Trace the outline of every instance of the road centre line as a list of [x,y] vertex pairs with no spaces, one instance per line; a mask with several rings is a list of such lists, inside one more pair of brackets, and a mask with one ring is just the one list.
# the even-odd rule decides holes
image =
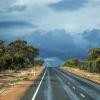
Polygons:
[[80,94],[84,99],[85,95],[84,94],[80,93]]
[[76,88],[73,86],[72,88],[75,90]]

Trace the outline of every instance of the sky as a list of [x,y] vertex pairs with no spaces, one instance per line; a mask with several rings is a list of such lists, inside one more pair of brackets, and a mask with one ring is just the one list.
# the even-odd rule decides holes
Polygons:
[[63,63],[64,60],[72,58],[85,59],[87,58],[87,53],[90,48],[96,47],[100,47],[100,0],[1,0],[0,3],[0,39],[3,40],[8,43],[9,42],[18,39],[23,39],[25,40],[30,44],[39,48],[40,48],[40,57],[41,57],[47,62],[48,62],[53,66],[57,66],[62,63]]

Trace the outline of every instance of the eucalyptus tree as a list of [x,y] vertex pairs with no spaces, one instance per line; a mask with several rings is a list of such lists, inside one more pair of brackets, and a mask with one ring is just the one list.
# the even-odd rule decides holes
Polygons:
[[5,51],[4,43],[5,42],[0,40],[0,58],[2,56]]
[[100,57],[100,48],[91,48],[88,53],[88,60],[92,60],[90,61],[95,60]]
[[28,45],[26,41],[21,40],[17,40],[15,41],[10,43],[7,48],[9,53],[13,56],[13,63],[19,67],[25,67],[25,65],[29,64],[34,62],[34,58],[38,56],[39,54],[39,49],[38,48],[34,48],[33,46]]

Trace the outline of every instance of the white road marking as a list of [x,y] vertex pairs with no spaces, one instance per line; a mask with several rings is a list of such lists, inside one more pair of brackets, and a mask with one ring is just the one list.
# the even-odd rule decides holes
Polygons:
[[90,96],[95,100],[96,98],[96,100],[100,100],[100,95],[93,91],[95,90],[91,89],[88,89],[90,88],[83,86],[78,87],[83,90],[86,94]]
[[52,90],[51,83],[49,69],[48,72],[48,95],[47,100],[52,100]]
[[70,82],[67,83],[70,84]]
[[72,88],[75,90],[76,88],[73,86]]
[[84,99],[85,95],[84,94],[80,93],[80,94]]
[[65,79],[65,82],[67,82],[67,79]]
[[59,76],[56,75],[61,84],[62,88],[64,89],[66,93],[69,97],[71,100],[80,100],[73,92],[69,87],[69,86],[66,85]]
[[44,74],[36,90],[32,98],[32,100],[35,100],[37,94],[41,85],[44,78],[47,71],[47,69],[46,69]]

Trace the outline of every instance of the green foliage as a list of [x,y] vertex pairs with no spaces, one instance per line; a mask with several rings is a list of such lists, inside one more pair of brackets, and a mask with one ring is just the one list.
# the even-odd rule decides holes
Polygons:
[[0,56],[2,56],[5,51],[5,48],[3,43],[5,42],[1,41],[0,42]]
[[71,60],[67,60],[64,64],[64,66],[71,66],[69,67],[74,66],[75,67],[79,65],[80,61],[79,63],[79,60],[75,59],[69,59]]
[[88,61],[88,65],[87,70],[90,72],[97,72],[97,68],[95,66],[95,61]]
[[93,48],[89,50],[88,55],[88,60],[96,60],[99,56],[100,58],[100,48]]
[[88,60],[86,61],[80,61],[76,59],[72,59],[65,61],[64,65],[62,66],[76,67],[81,69],[86,70],[90,72],[96,72],[100,73],[100,48],[91,48],[88,53]]
[[44,60],[40,59],[38,59],[34,61],[35,63],[35,65],[43,66],[44,62]]
[[27,44],[27,42],[22,40],[16,40],[16,41],[9,43],[7,47],[4,47],[4,42],[2,41],[0,41],[0,70],[9,69],[14,69],[23,68],[30,64],[33,64],[34,60],[39,54],[39,49],[37,48],[35,48]]
[[88,62],[86,61],[80,61],[79,68],[82,70],[87,70]]
[[100,72],[100,48],[93,48],[89,50],[88,57],[89,65],[88,68],[89,66],[89,71],[92,72]]
[[97,58],[96,62],[95,60],[95,65],[98,72],[100,72],[100,56],[99,58]]

